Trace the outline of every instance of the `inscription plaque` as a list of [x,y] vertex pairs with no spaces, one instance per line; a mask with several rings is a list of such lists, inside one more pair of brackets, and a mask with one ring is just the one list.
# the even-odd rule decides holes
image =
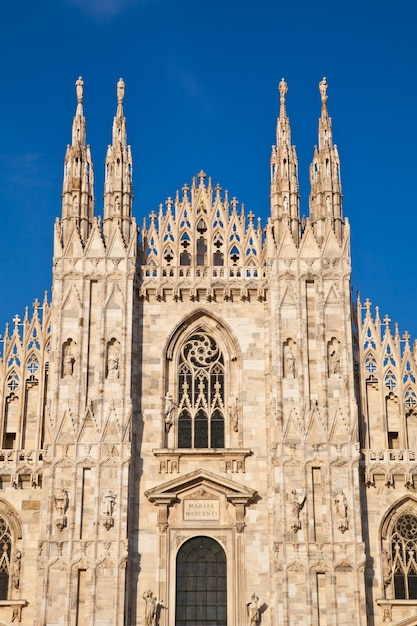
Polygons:
[[183,504],[184,504],[183,512],[184,520],[219,520],[219,500],[211,500],[205,499],[203,500],[184,500]]

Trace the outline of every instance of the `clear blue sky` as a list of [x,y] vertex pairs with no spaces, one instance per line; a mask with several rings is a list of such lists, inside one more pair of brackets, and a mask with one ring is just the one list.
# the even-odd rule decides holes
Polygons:
[[0,334],[9,320],[51,287],[53,221],[59,215],[64,153],[71,136],[71,126],[76,104],[74,82],[80,74],[84,80],[84,108],[95,169],[96,214],[102,213],[104,159],[116,106],[116,82],[121,75],[126,81],[125,110],[134,161],[134,212],[139,221],[202,169],[265,222],[269,208],[269,160],[279,103],[277,85],[282,76],[288,82],[287,107],[299,160],[302,214],[308,212],[308,171],[317,137],[317,123],[321,108],[317,83],[326,75],[334,138],[340,151],[345,214],[352,224],[353,287],[400,324],[400,332],[407,330],[417,339],[416,227],[417,111],[417,4],[411,0],[366,0],[345,2],[214,0],[205,3],[182,0],[24,0],[2,3],[0,122],[1,126],[0,161]]

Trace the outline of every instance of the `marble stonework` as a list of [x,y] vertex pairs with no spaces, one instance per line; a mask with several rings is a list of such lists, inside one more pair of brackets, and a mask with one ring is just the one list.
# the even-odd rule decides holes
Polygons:
[[[300,219],[298,163],[286,109],[287,83],[279,82],[280,110],[271,158],[270,218],[265,226],[202,171],[138,227],[132,214],[132,161],[123,109],[125,86],[121,78],[117,86],[117,108],[106,158],[103,219],[94,216],[94,173],[83,110],[83,80],[76,82],[77,108],[65,157],[61,216],[55,223],[52,299],[33,303],[33,312],[15,318],[1,339],[0,384],[1,439],[0,460],[0,522],[3,551],[0,586],[0,624],[19,622],[32,626],[177,626],[202,624],[195,618],[184,621],[181,615],[193,611],[191,599],[181,605],[181,564],[189,552],[210,546],[220,572],[215,603],[215,626],[365,626],[417,624],[417,591],[405,570],[413,572],[414,531],[417,539],[417,447],[416,346],[367,301],[351,303],[350,223],[343,217],[339,154],[333,141],[325,78],[320,83],[321,114],[310,174],[309,217]],[[202,579],[209,581],[210,565]]]

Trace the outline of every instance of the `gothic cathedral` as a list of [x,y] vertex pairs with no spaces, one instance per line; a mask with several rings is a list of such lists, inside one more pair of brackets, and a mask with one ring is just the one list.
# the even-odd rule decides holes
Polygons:
[[106,157],[103,217],[94,216],[94,176],[83,111],[83,80],[76,82],[77,108],[65,157],[61,217],[55,222],[52,294],[7,327],[1,341],[0,358],[0,625],[57,626],[417,626],[417,346],[367,301],[351,303],[349,222],[343,215],[339,157],[328,112],[326,79],[320,82],[321,113],[310,173],[309,217],[300,219],[297,154],[291,140],[284,79],[279,83],[280,109],[271,161],[270,216],[265,226],[202,171],[138,227],[132,213],[132,160],[123,108],[124,81],[117,82],[117,112]]

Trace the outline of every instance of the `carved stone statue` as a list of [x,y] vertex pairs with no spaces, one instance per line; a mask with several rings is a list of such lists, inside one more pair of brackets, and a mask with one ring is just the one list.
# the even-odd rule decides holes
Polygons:
[[329,344],[328,349],[329,376],[340,374],[340,345],[338,340],[334,338]]
[[60,531],[61,530],[66,527],[67,523],[67,519],[65,514],[68,508],[69,500],[68,493],[65,489],[61,489],[58,495],[54,499],[56,509],[58,513],[58,517],[56,520],[56,525]]
[[117,494],[109,490],[105,493],[104,497],[105,507],[104,514],[110,517],[113,515],[114,508],[116,500]]
[[13,585],[15,589],[19,589],[20,583],[21,558],[21,554],[20,550],[16,550],[14,556],[13,555],[12,570],[12,577]]
[[349,526],[348,517],[348,507],[346,497],[342,489],[341,488],[336,491],[334,498],[335,508],[338,519],[338,526],[339,530],[343,533],[347,530]]
[[119,356],[114,346],[110,352],[109,351],[107,364],[108,370],[108,378],[118,378],[119,374]]
[[174,417],[175,405],[171,394],[168,391],[165,397],[165,407],[164,411],[165,417],[165,429],[168,433],[173,423]]
[[76,84],[76,89],[77,101],[78,103],[82,103],[83,97],[83,87],[84,83],[82,78],[81,76],[77,79]]
[[261,602],[259,598],[255,593],[252,593],[250,600],[247,604],[248,626],[257,626],[260,622],[261,617],[260,608]]
[[304,496],[300,502],[297,492],[295,489],[291,491],[290,499],[292,515],[291,524],[291,529],[294,533],[301,529],[300,513],[304,505],[305,501],[305,497]]
[[68,376],[72,377],[73,375],[75,361],[75,357],[73,353],[72,342],[70,341],[65,347],[64,353],[63,366],[63,375],[64,377]]
[[291,345],[287,344],[284,350],[285,354],[286,376],[292,378],[296,377],[295,376],[295,356]]
[[147,590],[142,596],[145,601],[145,626],[154,626],[157,614],[157,598],[151,590]]
[[327,89],[328,87],[326,77],[323,77],[319,84],[319,89],[322,103],[325,104],[327,100],[328,96],[327,95]]
[[280,101],[282,104],[285,100],[285,96],[288,91],[288,87],[286,82],[284,78],[282,78],[279,84],[278,89],[280,93]]
[[385,587],[389,585],[391,581],[392,569],[392,563],[391,558],[387,550],[383,548],[381,557],[382,559],[382,567],[383,581]]
[[120,78],[117,84],[117,94],[118,102],[120,103],[123,101],[125,89],[125,84],[123,78]]

